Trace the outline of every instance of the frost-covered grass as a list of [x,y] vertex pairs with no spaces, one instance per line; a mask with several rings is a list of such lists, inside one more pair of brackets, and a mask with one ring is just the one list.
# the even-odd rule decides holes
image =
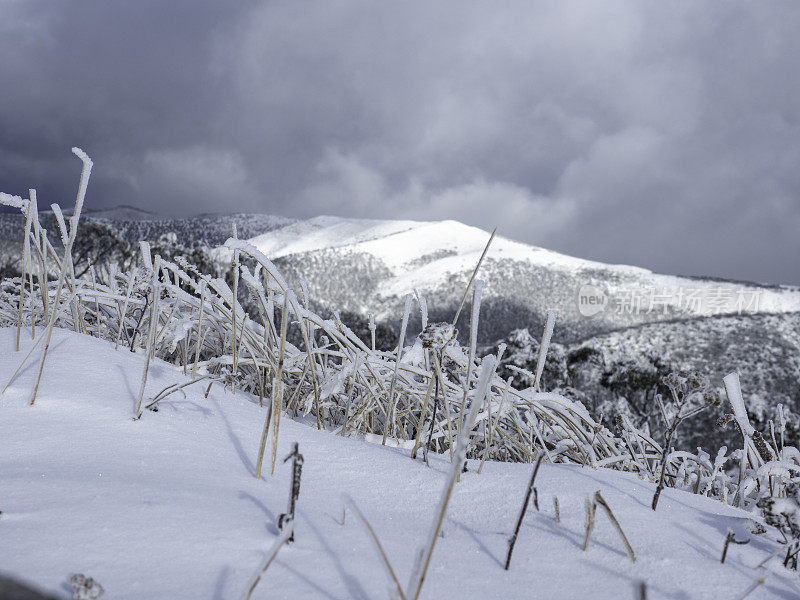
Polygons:
[[[474,394],[480,358],[475,349],[479,304],[473,305],[471,346],[463,349],[451,336],[426,346],[423,335],[389,353],[377,351],[356,337],[338,318],[326,320],[310,310],[305,286],[297,293],[290,288],[270,259],[248,243],[231,237],[226,244],[233,256],[233,282],[250,293],[259,315],[249,316],[226,281],[200,273],[184,261],[174,263],[150,254],[148,244],[141,243],[141,265],[129,272],[114,272],[107,283],[74,277],[69,253],[61,256],[48,241],[39,223],[35,200],[7,197],[3,202],[17,206],[28,216],[23,277],[8,281],[0,301],[0,323],[28,327],[56,325],[97,336],[147,354],[141,382],[146,383],[149,358],[158,356],[172,361],[194,376],[207,376],[233,389],[244,389],[266,399],[276,436],[279,432],[279,418],[283,413],[310,418],[318,428],[359,437],[381,436],[383,442],[411,446],[420,438],[432,452],[453,452],[465,410]],[[495,375],[476,423],[479,433],[471,438],[468,455],[530,463],[544,447],[550,459],[602,466],[621,465],[631,459],[624,443],[592,418],[583,406],[557,394],[540,392],[536,384],[520,392]],[[634,432],[642,457],[657,457],[661,449],[645,433]],[[63,241],[74,237],[74,216],[69,225],[60,220]],[[290,343],[285,330],[291,329],[300,346]],[[423,298],[416,298],[426,322]]]
[[[459,597],[487,582],[479,596],[513,597],[532,583],[516,573],[567,577],[575,563],[569,552],[576,531],[578,549],[601,547],[611,552],[629,538],[637,567],[604,562],[598,571],[646,580],[656,595],[671,588],[664,583],[721,551],[729,526],[741,532],[745,514],[726,505],[744,508],[756,515],[765,498],[783,498],[800,470],[800,451],[783,443],[780,423],[764,434],[749,423],[737,375],[724,380],[743,450],[720,449],[713,461],[703,452],[693,453],[664,447],[623,418],[616,432],[606,428],[580,403],[541,389],[541,376],[556,315],[548,315],[535,373],[517,369],[531,386],[518,391],[495,373],[501,354],[480,357],[476,347],[483,285],[477,265],[460,301],[471,297],[470,345],[459,345],[451,323],[429,323],[425,298],[409,293],[398,348],[385,353],[359,338],[337,318],[325,319],[311,310],[306,284],[293,291],[269,257],[235,235],[229,241],[232,284],[203,273],[185,260],[167,261],[142,242],[139,266],[101,281],[94,274],[77,279],[70,254],[92,161],[76,150],[84,165],[77,205],[68,223],[54,206],[65,252],[57,252],[41,226],[33,191],[29,200],[0,194],[0,202],[19,208],[26,217],[22,276],[1,282],[0,321],[7,344],[0,373],[12,447],[4,455],[22,482],[31,475],[19,458],[30,444],[38,466],[61,465],[63,475],[42,498],[76,498],[76,519],[85,527],[87,513],[108,517],[114,531],[104,537],[108,578],[120,577],[118,588],[142,598],[140,554],[158,558],[156,582],[171,589],[164,597],[198,597],[228,585],[228,572],[213,584],[206,569],[181,589],[175,575],[192,572],[223,543],[228,558],[250,548],[251,554],[224,563],[233,578],[262,565],[256,555],[275,542],[265,532],[286,502],[287,484],[277,485],[289,442],[299,441],[309,469],[321,469],[319,487],[303,485],[297,528],[305,521],[317,546],[285,549],[274,561],[324,596],[343,582],[350,597],[375,597],[360,583],[364,563],[382,565],[399,597]],[[553,506],[557,495],[561,524],[537,511],[529,517],[537,532],[519,531],[512,574],[493,574],[492,557],[500,566],[531,464],[542,456],[545,463],[533,493],[543,507]],[[369,536],[350,539],[350,555],[332,544],[344,535],[319,515],[340,519],[343,492],[354,495]],[[741,563],[741,578],[721,570],[714,585],[743,588],[764,575],[753,568],[773,550],[776,530],[740,551],[761,559]],[[119,477],[108,499],[80,491],[94,476],[94,460]],[[181,527],[161,526],[134,546],[115,546],[106,537],[137,538],[160,508]],[[261,518],[227,515],[231,489],[262,510]],[[691,511],[709,512],[711,525],[694,524],[682,534],[666,533],[674,522],[703,521]],[[405,325],[414,306],[420,311],[423,333],[406,340]],[[692,579],[690,587],[673,588],[699,598],[711,588]],[[271,566],[262,578],[283,582],[276,590],[297,590]],[[666,486],[656,512],[649,512],[656,481]],[[164,501],[137,494],[138,489],[163,488]],[[661,406],[666,423],[674,422],[678,402]],[[244,289],[258,310],[248,313],[238,301]],[[44,567],[28,558],[19,563],[20,574]],[[192,517],[193,504],[207,491],[208,506]],[[59,365],[59,351],[78,361],[70,370]],[[309,565],[332,559],[331,575]],[[672,571],[663,563],[665,555],[681,557]],[[595,589],[576,577],[576,594]],[[294,554],[309,559],[302,570],[290,558]],[[686,536],[699,533],[704,543],[693,547]],[[599,505],[619,527],[594,514]],[[615,584],[602,592],[616,598],[621,588]],[[85,571],[111,589],[101,572]],[[462,474],[460,462],[471,458],[471,471]],[[443,550],[441,533],[456,542]],[[533,559],[525,544],[544,550]],[[111,565],[133,566],[120,574]],[[78,381],[83,395],[68,390]],[[775,566],[777,582],[787,575]],[[36,421],[53,410],[51,421]],[[232,450],[236,461],[221,459]],[[196,583],[200,592],[184,595]],[[267,495],[262,476],[271,482]]]
[[[102,583],[108,598],[241,599],[277,537],[276,519],[286,509],[291,477],[291,464],[277,466],[275,475],[254,479],[256,451],[264,414],[255,397],[214,386],[206,399],[200,386],[165,398],[157,414],[147,410],[140,421],[131,419],[143,357],[114,349],[114,343],[56,328],[36,405],[27,404],[36,369],[27,366],[0,401],[0,569],[66,597],[70,573],[83,573]],[[655,513],[649,507],[655,486],[630,473],[544,462],[537,477],[539,511],[530,505],[520,532],[509,572],[502,569],[508,544],[533,465],[487,462],[479,475],[475,458],[454,488],[420,598],[635,598],[639,581],[647,582],[648,598],[735,599],[764,574],[768,577],[750,598],[795,598],[797,576],[774,559],[762,570],[753,569],[779,546],[767,536],[754,536],[745,529],[750,514],[712,499],[666,488]],[[296,542],[282,549],[255,590],[252,598],[388,598],[381,562],[352,511],[342,521],[343,495],[349,493],[372,524],[403,586],[409,581],[417,549],[424,544],[451,466],[448,455],[429,454],[430,466],[409,459],[408,451],[333,435],[288,419],[282,423],[277,455],[285,457],[296,440],[305,459],[295,527]],[[599,510],[587,551],[581,551],[585,535],[585,502],[599,490],[612,509],[637,555],[633,564],[612,523]],[[156,359],[151,366],[147,395],[188,379],[181,368]],[[13,327],[0,330],[0,375],[4,380],[18,364]],[[754,538],[748,545],[731,545],[724,566],[719,560],[729,527],[739,539]],[[561,523],[554,522],[553,496],[559,497]],[[29,337],[23,339],[20,354],[32,345]]]

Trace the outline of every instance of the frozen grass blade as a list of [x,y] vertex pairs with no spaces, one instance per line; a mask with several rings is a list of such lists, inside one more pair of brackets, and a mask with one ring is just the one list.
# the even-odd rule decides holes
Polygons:
[[141,409],[148,376],[149,368],[157,331],[159,289],[158,275],[160,268],[160,256],[156,256],[153,272],[153,276],[150,307],[150,316],[148,326],[148,333],[147,337],[145,363],[135,413],[137,419],[141,417]]
[[497,230],[495,226],[475,268],[472,273],[454,317],[452,324],[455,327],[468,294],[470,288],[475,277],[478,272],[492,242]]
[[55,296],[54,305],[52,311],[52,316],[49,320],[45,335],[45,344],[35,383],[29,402],[32,407],[35,402],[45,362],[49,348],[52,332],[58,313],[58,305],[69,267],[72,248],[77,232],[78,223],[92,167],[92,161],[83,151],[77,148],[72,148],[73,153],[80,158],[83,163],[81,178],[74,213],[72,218],[69,238],[66,245]]
[[[26,216],[26,220],[24,236],[22,261],[21,270],[21,281],[16,336],[16,351],[19,351],[22,322],[22,315],[23,311],[26,268],[30,262],[30,237],[31,221],[35,196],[35,190],[30,190],[31,200],[27,202]],[[31,291],[31,308],[33,305],[33,296]],[[33,318],[31,314],[31,320],[33,323]]]
[[536,371],[534,381],[534,389],[539,392],[541,379],[544,368],[547,354],[554,327],[555,321],[557,317],[557,311],[553,310],[549,310],[547,313],[547,317],[539,352]]
[[401,360],[405,337],[413,295],[408,293],[405,300],[405,304],[397,350],[397,355],[395,361],[394,371],[391,382],[388,400],[388,404],[390,407],[387,417],[387,422],[384,429],[382,444],[385,445],[389,429],[394,427],[394,418],[396,407],[395,395],[395,390],[397,379],[397,374]]
[[[367,519],[353,499],[348,495],[344,495],[345,504],[355,515],[357,519],[366,532],[378,556],[381,560],[381,564],[393,591],[396,597],[402,600],[406,600],[407,596],[405,595],[394,571],[387,555],[376,533]],[[342,525],[344,523],[344,511],[343,513]]]
[[479,320],[482,291],[484,284],[483,280],[476,280],[473,289],[473,298],[470,325],[470,343],[466,377],[464,381],[464,388],[462,400],[462,410],[460,411],[459,420],[457,431],[459,436],[461,431],[463,424],[467,396],[469,389],[477,344],[477,333]]

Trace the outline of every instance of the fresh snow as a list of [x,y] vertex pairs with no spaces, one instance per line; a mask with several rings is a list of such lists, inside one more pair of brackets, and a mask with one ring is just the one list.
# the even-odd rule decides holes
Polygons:
[[[0,400],[0,570],[66,598],[70,574],[81,573],[100,581],[109,599],[240,599],[278,536],[275,523],[288,504],[291,466],[278,462],[274,476],[253,477],[257,449],[266,413],[250,395],[229,393],[215,384],[205,399],[202,381],[162,400],[158,412],[145,411],[140,421],[132,420],[144,359],[103,340],[55,329],[35,407],[27,404],[38,364],[38,349]],[[442,599],[457,598],[637,598],[638,581],[647,581],[649,599],[736,599],[764,574],[767,579],[747,599],[796,598],[798,577],[773,558],[762,571],[753,569],[777,548],[774,531],[743,546],[731,545],[725,565],[719,561],[728,528],[740,539],[751,536],[745,527],[749,514],[707,498],[667,488],[655,513],[649,508],[654,486],[631,474],[576,466],[543,464],[536,481],[541,512],[529,507],[508,572],[502,569],[507,545],[533,465],[486,462],[480,476],[473,460],[455,488],[420,598]],[[280,422],[279,462],[296,442],[305,458],[295,528],[296,543],[282,549],[263,577],[252,598],[389,598],[383,570],[364,531],[350,512],[342,526],[343,494],[351,495],[378,534],[402,585],[408,581],[419,545],[425,540],[450,467],[449,456],[431,455],[431,466],[409,459],[409,451],[338,436],[286,418]],[[599,510],[588,551],[584,552],[585,500],[599,489],[630,539],[638,561],[632,564],[606,516]],[[14,352],[14,329],[0,329],[0,385],[4,385],[32,344],[25,334],[20,352]],[[145,397],[152,397],[166,386],[187,380],[180,369],[158,360],[151,364]],[[560,500],[561,523],[554,523],[553,495]]]

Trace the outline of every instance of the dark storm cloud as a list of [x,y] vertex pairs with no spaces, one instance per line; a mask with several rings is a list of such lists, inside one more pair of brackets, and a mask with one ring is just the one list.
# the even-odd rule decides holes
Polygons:
[[478,2],[403,3],[290,1],[241,3],[177,2],[102,2],[46,3],[0,0],[0,189],[19,193],[36,186],[43,202],[64,201],[76,184],[77,165],[67,148],[79,144],[95,158],[95,178],[86,201],[96,206],[128,203],[162,211],[192,213],[213,210],[255,210],[302,217],[322,213],[348,216],[429,219],[452,218],[488,228],[496,224],[508,236],[588,258],[637,264],[661,271],[800,283],[800,72],[800,7],[796,3]]

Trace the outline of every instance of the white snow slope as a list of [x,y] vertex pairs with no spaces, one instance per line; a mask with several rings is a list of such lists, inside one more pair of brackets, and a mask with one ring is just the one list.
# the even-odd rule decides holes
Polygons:
[[[276,518],[286,510],[291,468],[279,463],[274,476],[254,479],[254,465],[265,413],[249,395],[228,393],[215,385],[206,400],[200,383],[164,400],[159,412],[146,411],[139,422],[132,419],[143,363],[142,357],[87,336],[56,330],[35,406],[27,404],[39,360],[30,360],[0,400],[0,570],[66,598],[69,574],[79,572],[99,580],[109,599],[241,599],[277,534]],[[736,599],[763,574],[768,578],[748,598],[797,598],[797,574],[785,570],[775,558],[760,572],[753,569],[778,546],[765,535],[744,546],[731,546],[725,565],[719,563],[727,528],[744,537],[747,514],[710,499],[667,489],[655,513],[649,507],[654,487],[630,474],[560,465],[543,464],[537,480],[541,513],[530,507],[508,572],[502,568],[508,538],[517,516],[532,465],[487,463],[479,476],[472,460],[470,470],[456,487],[421,598],[635,598],[639,580],[647,581],[649,598]],[[405,451],[336,436],[286,419],[280,427],[280,458],[296,440],[305,457],[294,544],[282,549],[252,597],[257,598],[388,598],[387,585],[378,559],[352,514],[341,525],[343,492],[352,495],[376,530],[403,585],[408,580],[416,548],[426,536],[449,466],[448,456],[436,456],[429,467],[411,460]],[[588,551],[582,552],[586,497],[600,489],[628,535],[638,559],[632,564],[608,519],[599,511]],[[4,385],[31,344],[27,335],[21,352],[13,352],[13,330],[0,329],[0,385]],[[158,361],[151,367],[147,396],[186,378],[177,368]],[[553,495],[560,500],[562,523],[553,520]]]

